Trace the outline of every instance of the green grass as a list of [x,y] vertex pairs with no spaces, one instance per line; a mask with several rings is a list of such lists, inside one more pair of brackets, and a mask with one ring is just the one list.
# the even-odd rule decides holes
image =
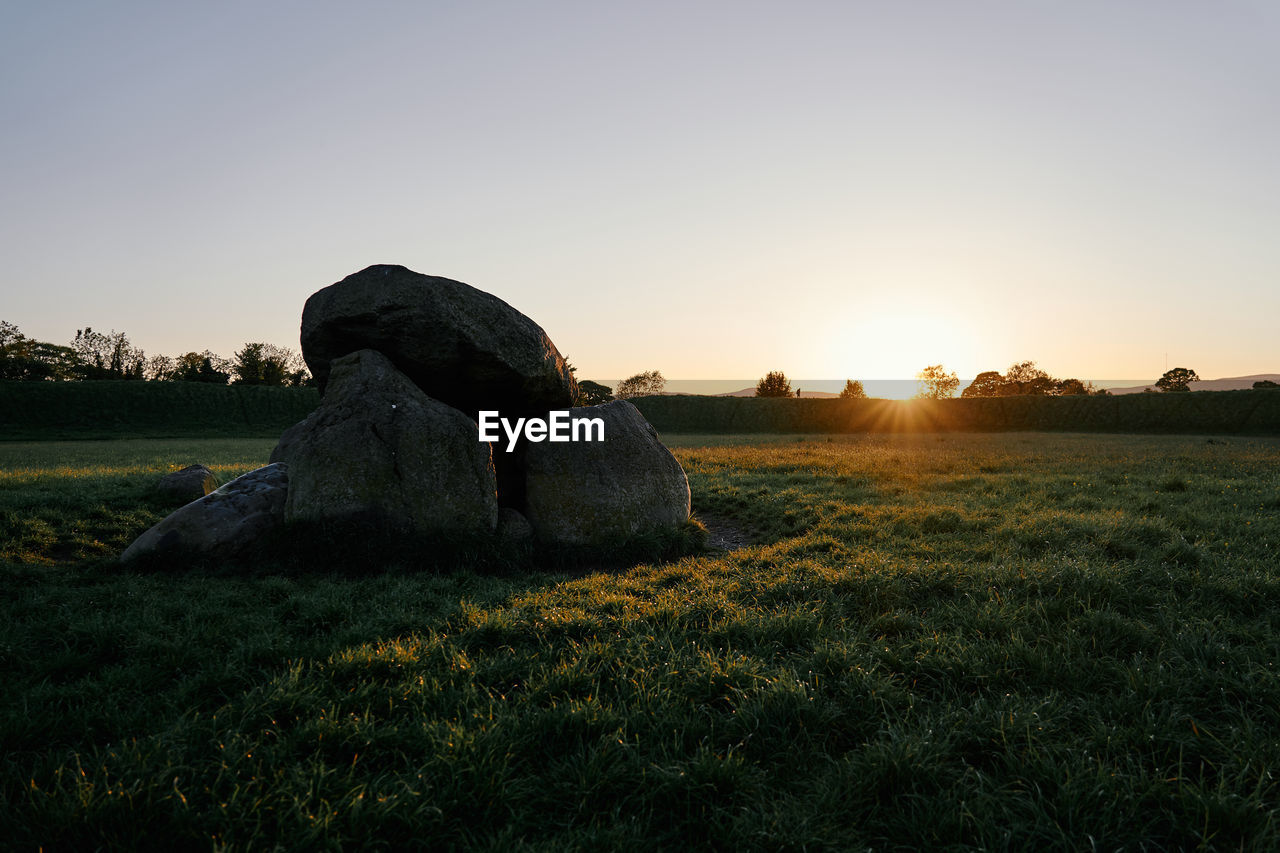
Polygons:
[[49,565],[97,557],[115,557],[140,533],[175,507],[153,495],[153,485],[162,475],[196,462],[208,465],[222,484],[264,463],[277,439],[136,439],[112,441],[0,442],[0,562]]
[[487,572],[221,576],[201,571],[126,572],[109,559],[166,509],[147,496],[150,483],[167,467],[202,460],[226,477],[264,462],[270,441],[0,445],[0,523],[5,545],[0,630],[0,778],[4,793],[0,832],[17,849],[155,848],[704,849],[1274,849],[1280,846],[1280,678],[1280,443],[1273,439],[955,434],[943,436],[668,437],[690,476],[696,512],[751,528],[763,545],[615,571]]

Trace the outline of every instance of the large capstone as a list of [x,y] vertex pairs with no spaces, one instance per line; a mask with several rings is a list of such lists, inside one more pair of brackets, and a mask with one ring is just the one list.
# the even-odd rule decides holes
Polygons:
[[121,555],[125,561],[151,554],[159,555],[184,553],[217,556],[235,556],[257,543],[263,536],[281,527],[288,482],[287,468],[280,464],[271,464],[245,474],[175,511],[139,536]]
[[271,458],[289,464],[290,480],[284,512],[286,521],[354,522],[406,534],[493,534],[497,520],[496,484],[490,447],[478,441],[477,423],[458,410],[428,397],[381,353],[366,348],[335,359],[330,366],[328,387],[319,407],[308,418],[285,433]]
[[[686,475],[677,460],[658,439],[656,431],[630,402],[616,401],[602,405],[569,409],[570,421],[601,419],[604,441],[528,442],[526,457],[526,515],[540,540],[550,544],[606,546],[620,543],[630,537],[684,524],[690,517],[690,491]],[[577,438],[584,439],[590,431],[578,428]],[[572,424],[567,434],[574,436]]]
[[382,353],[429,396],[474,416],[481,409],[499,410],[505,415],[545,415],[548,410],[567,408],[575,401],[576,386],[568,365],[540,326],[499,298],[458,281],[420,274],[398,265],[373,265],[313,294],[304,305],[301,327],[302,353],[323,394],[327,394],[333,360],[359,349],[373,349]]

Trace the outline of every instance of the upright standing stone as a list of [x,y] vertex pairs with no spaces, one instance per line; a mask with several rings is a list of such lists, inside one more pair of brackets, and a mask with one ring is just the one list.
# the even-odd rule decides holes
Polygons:
[[332,362],[328,388],[317,411],[287,432],[271,458],[288,463],[291,478],[284,512],[286,520],[365,522],[411,534],[492,534],[497,522],[496,482],[489,445],[479,442],[477,423],[461,412],[428,397],[383,355],[367,348],[341,357]]

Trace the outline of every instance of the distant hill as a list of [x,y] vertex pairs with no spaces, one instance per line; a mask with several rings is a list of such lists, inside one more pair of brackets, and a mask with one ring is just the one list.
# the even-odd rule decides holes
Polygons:
[[[753,386],[736,391],[714,395],[721,397],[756,397],[756,388]],[[836,398],[840,395],[836,393],[817,391],[805,391],[800,388],[800,396],[803,398]]]
[[[1254,382],[1267,380],[1280,383],[1280,374],[1258,374],[1253,375],[1205,380],[1189,383],[1189,391],[1222,391],[1251,389]],[[1106,389],[1113,395],[1119,395],[1145,392],[1146,390],[1159,391],[1154,383],[1150,385],[1141,385]]]

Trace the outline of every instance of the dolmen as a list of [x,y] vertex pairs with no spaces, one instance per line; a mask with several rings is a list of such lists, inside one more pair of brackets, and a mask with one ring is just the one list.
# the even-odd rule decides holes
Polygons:
[[396,265],[374,265],[316,292],[305,302],[301,324],[302,354],[321,391],[321,405],[309,416],[283,433],[266,466],[232,481],[175,511],[141,536],[124,552],[123,559],[183,552],[234,556],[294,525],[319,525],[313,529],[362,531],[414,541],[526,541],[553,548],[589,547],[602,552],[638,537],[680,529],[690,518],[690,489],[683,469],[638,410],[626,400],[575,408],[576,383],[568,364],[540,326],[499,298],[452,279],[424,275]]

